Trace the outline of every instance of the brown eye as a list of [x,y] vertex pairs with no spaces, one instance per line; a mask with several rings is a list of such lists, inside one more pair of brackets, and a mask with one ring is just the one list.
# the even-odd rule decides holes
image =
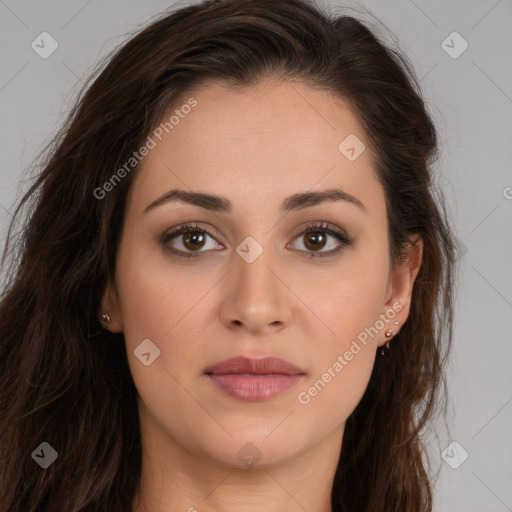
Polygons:
[[[199,256],[212,250],[221,250],[226,248],[217,241],[215,235],[205,228],[195,223],[189,223],[177,227],[166,233],[161,238],[161,244],[168,251],[175,255],[188,258]],[[309,225],[296,238],[299,242],[299,252],[311,258],[334,256],[345,247],[351,246],[353,242],[342,229],[332,226],[328,223],[323,222]]]
[[219,249],[224,247],[217,242],[213,234],[206,229],[195,224],[186,224],[173,229],[162,236],[161,243],[167,250],[176,255],[187,257],[199,256],[203,253],[213,249]]
[[320,250],[324,248],[326,244],[326,235],[319,231],[315,232],[309,232],[302,235],[306,241],[304,245],[310,250],[315,251]]
[[192,231],[194,232],[189,232],[182,234],[183,238],[183,244],[187,249],[192,250],[196,250],[201,248],[205,245],[206,238],[202,232],[198,231]]
[[333,256],[341,251],[345,247],[351,246],[353,242],[344,231],[336,227],[331,227],[329,223],[321,222],[323,223],[312,224],[302,231],[296,239],[300,241],[298,249],[308,257],[324,257]]

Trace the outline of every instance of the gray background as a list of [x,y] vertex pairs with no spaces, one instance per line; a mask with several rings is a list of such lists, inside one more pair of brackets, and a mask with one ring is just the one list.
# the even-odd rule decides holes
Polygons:
[[[453,354],[448,372],[452,406],[450,431],[431,443],[432,460],[442,467],[436,486],[436,512],[491,512],[512,511],[512,443],[510,434],[512,421],[512,381],[509,367],[512,360],[512,171],[512,0],[435,1],[413,0],[338,2],[333,1],[321,3],[337,13],[345,6],[356,16],[374,22],[366,10],[380,20],[396,37],[395,41],[411,60],[418,76],[430,111],[438,127],[441,141],[441,160],[437,170],[439,181],[450,203],[450,211],[463,253]],[[129,33],[171,5],[182,6],[188,2],[116,0],[28,1],[0,0],[0,107],[1,111],[0,234],[3,244],[13,202],[26,187],[30,165],[44,143],[50,141],[82,82],[103,55],[126,38]],[[58,49],[44,60],[30,46],[44,30],[58,42]],[[448,55],[441,43],[456,30],[469,45],[466,51],[455,59]],[[462,40],[449,38],[445,44],[452,46],[452,52],[461,50]],[[452,447],[441,455],[453,440],[461,447]],[[463,450],[469,455],[461,465]]]

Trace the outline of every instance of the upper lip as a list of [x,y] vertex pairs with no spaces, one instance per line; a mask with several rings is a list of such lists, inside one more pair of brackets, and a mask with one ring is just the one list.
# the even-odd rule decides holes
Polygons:
[[253,374],[276,374],[295,375],[304,374],[304,372],[296,366],[280,358],[269,356],[255,359],[242,356],[238,356],[221,361],[207,368],[204,373],[211,374],[240,374],[244,373]]

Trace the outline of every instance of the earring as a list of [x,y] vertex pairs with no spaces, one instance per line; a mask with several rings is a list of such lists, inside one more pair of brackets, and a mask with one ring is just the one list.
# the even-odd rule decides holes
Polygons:
[[[385,333],[385,336],[388,338],[392,338],[393,336],[393,331],[392,329],[388,329]],[[380,350],[381,356],[383,356],[386,354],[382,346]],[[395,320],[395,325],[397,325],[397,335],[398,333],[399,323],[396,321]],[[390,349],[389,344],[389,340],[385,345],[388,350]]]
[[101,321],[104,323],[109,324],[111,321],[111,317],[107,314],[109,313],[105,313],[101,315]]

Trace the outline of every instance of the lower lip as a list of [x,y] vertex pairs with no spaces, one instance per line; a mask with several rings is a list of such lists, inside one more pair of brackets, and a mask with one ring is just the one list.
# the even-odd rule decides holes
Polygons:
[[268,374],[259,375],[253,374],[208,374],[209,378],[214,385],[227,394],[240,400],[250,402],[264,401],[280,394],[298,383],[301,379],[302,375]]

